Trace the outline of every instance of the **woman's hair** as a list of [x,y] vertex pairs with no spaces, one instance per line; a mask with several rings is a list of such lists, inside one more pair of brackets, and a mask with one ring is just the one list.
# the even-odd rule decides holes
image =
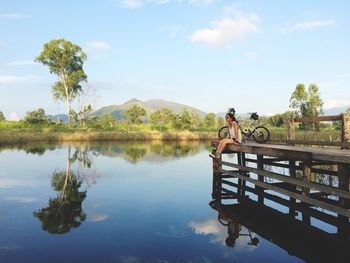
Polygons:
[[230,117],[232,121],[236,121],[236,118],[233,116],[235,115],[230,112],[228,112],[227,114],[226,112],[226,117],[229,116]]

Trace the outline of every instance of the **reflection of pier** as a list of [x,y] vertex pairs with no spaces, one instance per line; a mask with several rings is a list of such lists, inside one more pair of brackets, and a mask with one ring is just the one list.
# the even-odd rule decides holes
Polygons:
[[[306,147],[299,147],[287,145],[265,145],[252,143],[237,145],[228,145],[222,155],[220,159],[213,158],[213,187],[211,207],[219,212],[219,219],[226,218],[227,222],[237,222],[264,238],[271,241],[286,250],[290,255],[294,255],[308,262],[349,262],[350,254],[350,209],[350,193],[349,189],[350,167],[350,150],[339,149]],[[235,200],[235,204],[225,205],[228,200]],[[215,151],[218,142],[214,141],[212,145]],[[233,161],[226,157],[230,154],[233,156]]]

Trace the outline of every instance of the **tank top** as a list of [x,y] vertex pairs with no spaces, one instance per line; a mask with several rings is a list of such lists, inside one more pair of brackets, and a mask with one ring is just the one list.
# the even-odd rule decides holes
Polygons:
[[[230,128],[230,125],[228,125],[228,138],[231,138],[240,143],[242,143],[242,137],[241,132],[238,126],[238,134],[235,134],[235,129],[234,131],[233,123]],[[237,121],[236,124],[238,125]]]

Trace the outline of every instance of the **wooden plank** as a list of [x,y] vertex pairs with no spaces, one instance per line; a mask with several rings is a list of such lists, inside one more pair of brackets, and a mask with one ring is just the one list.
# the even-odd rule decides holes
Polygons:
[[[295,211],[295,210],[308,215],[319,220],[334,226],[342,225],[342,221],[341,223],[338,218],[332,215],[319,211],[304,204],[300,203],[292,202],[288,200],[282,198],[282,197],[265,192],[264,193],[264,198],[272,201],[276,203],[290,208],[290,210]],[[243,188],[248,192],[258,195],[258,191],[252,187],[246,186]],[[223,180],[222,184],[226,183],[225,184],[238,188],[238,185],[232,182],[225,180],[226,181]],[[346,224],[344,227],[348,229],[350,232],[350,224]],[[239,196],[235,196],[236,199]],[[231,193],[235,193],[233,192],[231,191]],[[249,197],[245,198],[249,199]],[[295,198],[292,199],[295,200]]]
[[330,115],[332,116],[327,116],[309,117],[303,117],[289,118],[288,121],[290,122],[294,121],[295,122],[314,122],[331,121],[335,121],[340,120],[342,119],[342,115]]
[[228,170],[221,169],[221,172],[226,174],[231,175],[234,177],[240,178],[247,181],[266,189],[281,193],[299,200],[312,205],[340,214],[347,217],[350,217],[350,211],[346,209],[330,204],[326,203],[322,201],[316,200],[309,197],[280,188],[276,186],[270,185],[263,182],[260,182],[257,180],[243,176],[236,172],[226,171]]
[[311,182],[307,182],[294,178],[287,176],[280,175],[280,174],[267,171],[260,170],[256,168],[249,167],[245,167],[235,164],[223,161],[220,163],[225,166],[227,166],[254,173],[259,174],[263,176],[272,178],[280,181],[285,182],[299,186],[317,190],[322,192],[341,197],[345,198],[350,199],[350,192],[327,186]]
[[[254,154],[258,154],[267,156],[276,157],[283,159],[301,161],[307,161],[311,159],[314,161],[322,161],[331,162],[346,163],[350,164],[350,150],[332,149],[326,148],[307,147],[284,145],[263,144],[253,143],[246,143],[238,145],[228,145],[224,153],[241,152]],[[218,142],[213,140],[212,145],[216,146]]]
[[[350,114],[346,113],[345,112],[342,116],[342,137],[341,139],[342,143],[350,143]],[[350,146],[342,146],[342,148],[346,149],[350,149]]]
[[304,145],[327,146],[344,147],[350,147],[350,143],[344,142],[337,142],[319,141],[314,141],[296,140],[288,140],[287,139],[286,144],[290,144],[295,145],[295,144]]

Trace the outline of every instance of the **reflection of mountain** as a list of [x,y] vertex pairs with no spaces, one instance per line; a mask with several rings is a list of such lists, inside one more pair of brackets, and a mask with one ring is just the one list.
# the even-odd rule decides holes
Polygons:
[[120,158],[124,159],[132,163],[136,163],[141,161],[145,161],[151,163],[161,163],[198,154],[202,148],[199,142],[158,142],[148,142],[146,143],[117,143],[119,144],[103,143],[95,144],[91,145],[91,149],[100,154],[106,156]]
[[[68,147],[72,147],[76,150],[71,157],[71,161],[73,164],[76,160],[80,166],[84,166],[86,168],[90,168],[91,164],[91,158],[95,156],[100,155],[116,158],[121,158],[132,163],[143,161],[150,163],[162,163],[173,160],[195,155],[204,149],[210,151],[210,144],[197,141],[182,141],[178,142],[166,141],[149,141],[145,142],[142,142],[99,142],[79,143],[69,144]],[[53,150],[58,147],[63,147],[55,144],[44,144],[28,144],[12,147],[14,148],[22,150],[29,154],[34,154],[43,155],[48,150]],[[78,177],[79,175],[79,168],[78,170]]]

